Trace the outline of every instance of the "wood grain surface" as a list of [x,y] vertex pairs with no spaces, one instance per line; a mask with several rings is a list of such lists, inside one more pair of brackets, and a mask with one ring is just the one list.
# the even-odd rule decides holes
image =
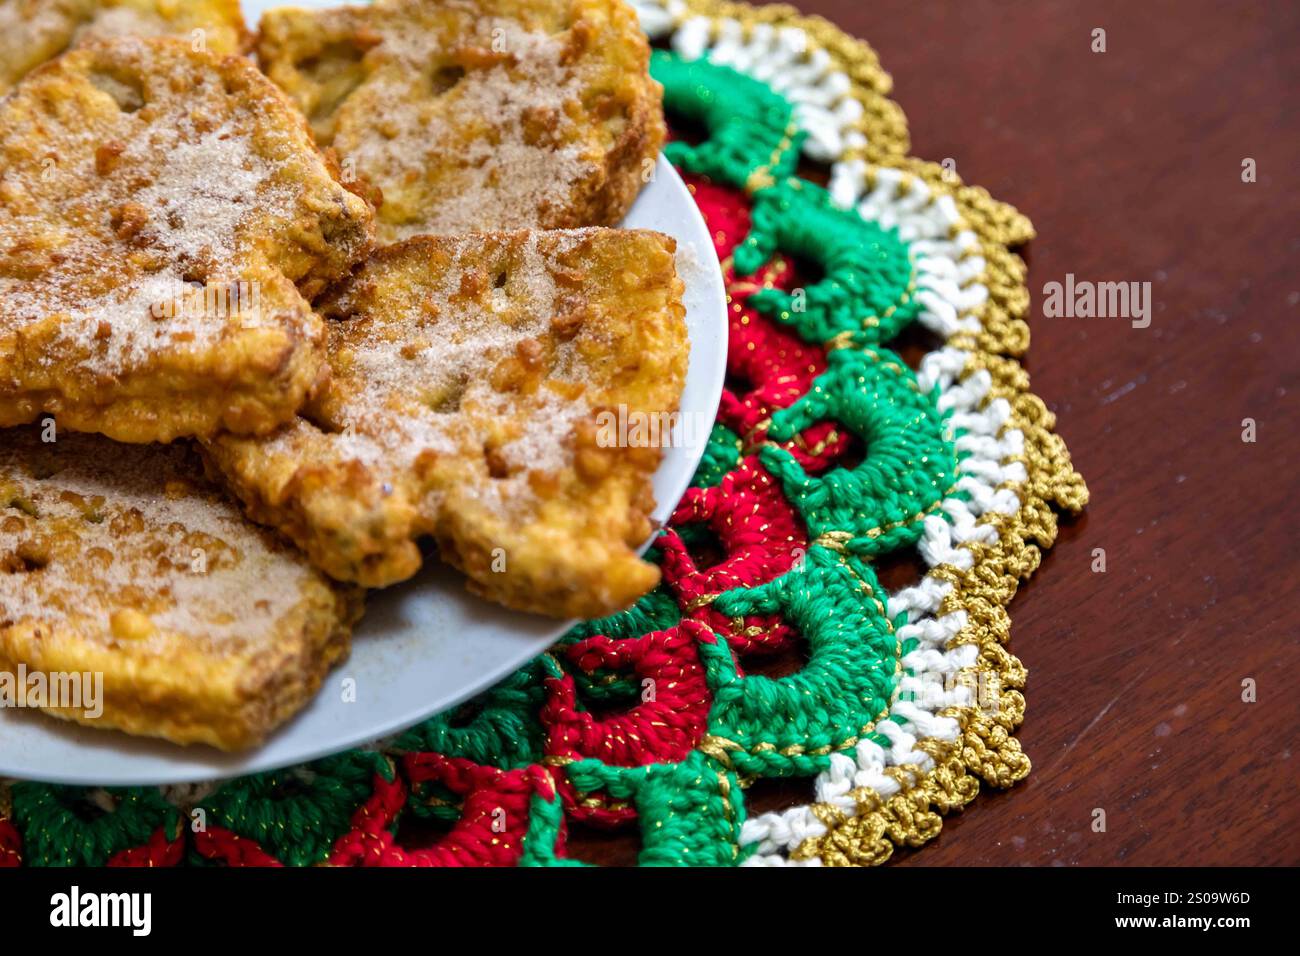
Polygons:
[[[1039,236],[1029,247],[1032,343],[1026,366],[1090,486],[1093,500],[1084,517],[1064,525],[1057,544],[1011,606],[1013,650],[1029,668],[1027,717],[1018,737],[1035,765],[1028,779],[1005,793],[986,789],[923,850],[897,852],[892,865],[1264,865],[1300,863],[1300,764],[1295,758],[1300,712],[1300,505],[1300,380],[1300,229],[1294,179],[1300,168],[1300,5],[1293,3],[1160,2],[799,0],[803,12],[821,14],[875,46],[909,120],[913,154],[937,161],[952,158],[960,175],[1030,215]],[[1045,318],[1043,286],[1069,274],[1078,280],[1151,282],[1152,322],[1145,330],[1124,319]],[[577,855],[599,862],[629,862],[636,854],[634,838],[579,833]],[[807,800],[808,784],[794,781],[751,793],[751,813]],[[1106,53],[1091,52],[1093,29],[1106,30]],[[1241,180],[1246,158],[1256,160],[1256,182]],[[1255,421],[1256,442],[1243,442],[1244,419]],[[1105,550],[1105,573],[1091,570],[1098,548]],[[1106,832],[1093,830],[1096,809],[1105,810]],[[1247,678],[1256,686],[1256,702],[1242,701]]]

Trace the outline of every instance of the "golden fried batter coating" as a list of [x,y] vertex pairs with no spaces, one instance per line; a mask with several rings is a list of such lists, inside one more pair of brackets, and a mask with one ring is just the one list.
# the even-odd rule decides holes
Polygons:
[[586,230],[417,238],[378,251],[342,288],[328,294],[322,306],[329,320],[331,381],[297,421],[269,438],[257,440],[220,436],[205,446],[212,461],[255,519],[280,528],[330,575],[376,588],[409,578],[422,564],[416,538],[432,534],[444,559],[468,575],[470,590],[512,608],[563,617],[600,616],[629,605],[658,581],[658,570],[634,554],[651,533],[652,477],[662,455],[659,447],[629,447],[607,427],[611,413],[627,419],[675,413],[684,383],[688,349],[673,239],[648,231]]
[[345,165],[382,192],[378,234],[385,243],[416,235],[618,224],[651,172],[665,135],[660,86],[648,77],[648,48],[633,11],[620,0],[378,0],[374,4],[318,11],[285,7],[265,14],[257,47],[262,68],[297,101],[310,120],[320,143],[334,146]]
[[279,90],[243,58],[200,53],[180,40],[123,38],[83,46],[33,72],[0,103],[0,425],[19,425],[53,412],[63,426],[136,443],[225,430],[263,434],[292,418],[322,371],[324,329],[306,301],[367,253],[372,243],[373,211],[345,188],[314,145],[302,118]]
[[187,446],[120,446],[100,436],[64,434],[48,445],[34,428],[0,431],[0,671],[45,675],[102,673],[103,713],[98,718],[74,707],[49,708],[58,716],[92,726],[233,750],[253,745],[312,698],[330,667],[347,655],[351,624],[360,612],[359,592],[334,586],[277,536],[248,523],[236,506],[205,480],[196,453]]
[[4,94],[30,70],[83,42],[117,36],[177,36],[214,53],[226,55],[243,52],[251,38],[245,27],[238,0],[0,0],[0,95]]

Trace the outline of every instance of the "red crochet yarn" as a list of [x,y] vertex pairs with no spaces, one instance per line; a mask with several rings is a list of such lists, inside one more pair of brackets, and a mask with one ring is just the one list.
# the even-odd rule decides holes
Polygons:
[[178,818],[171,834],[161,827],[155,830],[146,844],[119,852],[110,858],[107,865],[111,867],[169,867],[178,865],[181,861],[185,850],[184,829],[183,818]]
[[[746,451],[763,443],[772,413],[791,405],[808,392],[814,379],[826,370],[825,351],[804,341],[744,303],[750,295],[766,286],[790,292],[811,282],[791,259],[779,254],[752,276],[738,277],[730,257],[750,231],[750,210],[744,195],[729,187],[716,185],[702,177],[686,175],[685,179],[713,237],[715,248],[722,263],[729,301],[729,327],[728,380],[719,408],[719,421],[740,435]],[[820,473],[838,462],[851,440],[851,433],[832,422],[819,422],[784,445],[810,474]]]
[[193,834],[193,848],[199,855],[209,860],[235,867],[249,866],[266,867],[279,867],[283,865],[280,861],[263,850],[257,841],[239,835],[229,830],[214,826]]
[[[629,640],[597,636],[574,643],[565,651],[569,661],[589,674],[599,669],[631,671],[641,695],[640,703],[625,712],[603,718],[579,708],[574,678],[569,674],[545,680],[547,699],[539,715],[547,733],[545,746],[548,762],[562,764],[576,759],[597,758],[612,766],[632,766],[683,761],[704,736],[711,699],[697,649],[699,640],[713,640],[708,628],[691,620],[676,627]],[[580,797],[564,777],[557,784],[567,812],[575,819],[608,826],[636,816],[629,806],[595,793]]]
[[[711,607],[714,596],[733,589],[753,587],[772,580],[788,571],[807,548],[807,538],[801,522],[779,487],[754,456],[749,456],[716,487],[689,489],[672,516],[668,531],[659,539],[664,580],[687,616],[728,637],[729,645],[739,654],[782,651],[797,635],[778,615],[753,615],[738,619],[727,618]],[[723,560],[709,567],[699,568],[676,529],[689,524],[707,525],[724,551]]]
[[0,867],[17,867],[21,865],[21,839],[19,833],[9,820],[0,818]]
[[506,771],[432,753],[407,754],[403,761],[405,776],[414,784],[436,782],[463,799],[460,817],[447,834],[431,846],[411,851],[398,846],[390,828],[407,800],[407,789],[399,775],[390,781],[377,776],[374,794],[353,816],[351,830],[337,841],[328,861],[329,865],[400,866],[514,866],[522,855],[522,839],[528,827],[530,801],[535,794],[551,800],[556,792],[550,774],[538,766]]

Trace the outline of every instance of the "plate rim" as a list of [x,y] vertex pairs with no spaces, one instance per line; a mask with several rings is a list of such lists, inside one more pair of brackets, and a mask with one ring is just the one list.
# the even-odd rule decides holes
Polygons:
[[[509,655],[432,709],[417,708],[356,733],[341,735],[327,744],[309,746],[292,755],[260,757],[271,752],[276,734],[290,727],[326,689],[325,681],[306,706],[255,748],[230,754],[200,745],[177,745],[158,738],[136,737],[115,729],[96,729],[42,714],[19,713],[19,717],[51,722],[54,733],[94,733],[93,744],[121,751],[113,759],[121,758],[124,772],[105,774],[97,771],[92,774],[66,768],[52,769],[10,764],[0,747],[0,777],[61,785],[86,786],[162,786],[221,780],[296,766],[389,738],[434,716],[447,711],[484,692],[545,651],[580,621],[561,621],[534,640],[522,642],[518,654]],[[693,253],[705,259],[693,269],[716,285],[712,313],[719,327],[712,329],[718,343],[704,382],[702,404],[689,413],[707,414],[715,422],[725,382],[728,353],[728,319],[725,282],[715,246],[709,240],[705,249],[692,242]],[[699,435],[693,445],[683,450],[689,455],[664,501],[657,501],[654,514],[665,523],[689,488],[708,444],[706,435]],[[683,213],[695,234],[710,238],[709,228],[685,181],[661,152],[657,160],[655,177],[666,177],[683,201]],[[174,772],[161,768],[131,772],[133,747],[146,751],[141,756],[151,761],[176,759]],[[703,357],[693,336],[688,354],[691,364]],[[637,551],[644,554],[659,534],[656,530]],[[0,722],[8,712],[0,708]],[[678,273],[685,283],[691,278]]]

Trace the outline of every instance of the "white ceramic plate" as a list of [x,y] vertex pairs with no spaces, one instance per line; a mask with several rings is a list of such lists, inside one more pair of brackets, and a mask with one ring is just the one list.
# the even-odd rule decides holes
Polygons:
[[[369,596],[367,614],[355,632],[350,660],[330,674],[316,700],[258,749],[230,756],[206,747],[183,747],[70,724],[30,711],[0,709],[0,776],[84,785],[140,785],[197,781],[273,769],[310,760],[391,734],[456,705],[497,682],[554,643],[572,625],[504,610],[466,594],[461,576],[432,562],[414,581]],[[683,418],[696,423],[713,421],[720,397],[726,358],[726,304],[720,269],[706,225],[681,179],[661,156],[654,180],[645,188],[623,225],[657,230],[677,238],[691,346],[689,369],[682,401]],[[697,440],[667,449],[655,481],[658,520],[665,521],[689,484],[703,451],[707,427],[684,429]],[[355,680],[356,702],[344,703],[343,680]],[[250,24],[267,4],[245,2]]]

